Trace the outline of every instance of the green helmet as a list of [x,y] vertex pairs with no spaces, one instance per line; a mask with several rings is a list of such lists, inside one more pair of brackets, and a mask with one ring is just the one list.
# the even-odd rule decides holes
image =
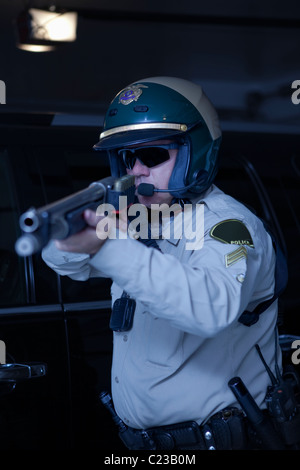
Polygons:
[[216,175],[218,163],[218,152],[221,141],[221,133],[218,117],[215,109],[200,86],[184,79],[168,77],[152,77],[135,82],[120,91],[112,101],[107,111],[99,142],[94,146],[94,150],[108,150],[112,176],[118,177],[126,173],[124,165],[117,153],[117,149],[124,147],[157,140],[177,140],[180,144],[175,164],[167,189],[176,197],[181,198],[194,196],[206,190],[212,183]]

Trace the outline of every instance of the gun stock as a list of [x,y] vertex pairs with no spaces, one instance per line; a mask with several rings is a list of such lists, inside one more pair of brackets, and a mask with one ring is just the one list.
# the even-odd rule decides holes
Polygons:
[[38,208],[31,208],[21,215],[19,221],[19,225],[23,235],[16,241],[15,248],[17,254],[23,257],[31,255],[41,251],[52,239],[64,239],[84,229],[86,225],[83,216],[84,210],[89,209],[96,210],[99,205],[104,203],[111,204],[117,212],[119,205],[119,196],[127,196],[127,206],[132,204],[134,200],[135,188],[133,176],[127,175],[117,179],[110,177],[91,183],[88,187],[71,195],[54,202]]

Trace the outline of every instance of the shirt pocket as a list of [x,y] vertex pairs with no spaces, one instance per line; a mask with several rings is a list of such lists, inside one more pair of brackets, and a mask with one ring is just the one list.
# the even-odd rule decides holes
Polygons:
[[175,368],[179,367],[182,361],[183,353],[183,342],[184,332],[172,327],[168,321],[153,316],[149,314],[147,314],[145,333],[145,354],[146,362],[152,365],[163,368]]

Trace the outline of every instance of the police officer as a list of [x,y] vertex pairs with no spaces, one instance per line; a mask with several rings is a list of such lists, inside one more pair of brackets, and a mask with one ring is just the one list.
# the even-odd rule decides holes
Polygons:
[[80,281],[92,276],[106,276],[112,278],[112,301],[118,300],[129,319],[112,318],[114,333],[112,376],[112,393],[115,410],[137,441],[131,448],[144,448],[146,436],[153,448],[210,449],[235,449],[251,447],[244,416],[227,382],[234,376],[241,377],[260,409],[265,409],[265,395],[270,379],[255,347],[257,343],[270,369],[281,363],[280,348],[275,358],[277,302],[272,302],[258,320],[249,326],[241,321],[243,311],[251,312],[262,302],[273,297],[275,285],[274,275],[275,255],[271,238],[258,218],[243,205],[224,193],[213,184],[217,169],[221,132],[216,111],[200,86],[182,79],[167,77],[155,77],[137,81],[119,92],[109,106],[100,138],[94,149],[108,151],[112,175],[118,177],[126,173],[135,176],[138,201],[149,208],[155,203],[178,204],[182,207],[202,208],[198,229],[201,233],[201,243],[188,248],[188,231],[186,226],[177,239],[172,231],[169,236],[164,236],[165,227],[174,225],[180,213],[173,215],[163,227],[162,233],[151,246],[140,242],[138,235],[99,239],[95,231],[98,218],[88,210],[85,215],[89,228],[65,240],[50,244],[43,252],[44,261],[58,273]]

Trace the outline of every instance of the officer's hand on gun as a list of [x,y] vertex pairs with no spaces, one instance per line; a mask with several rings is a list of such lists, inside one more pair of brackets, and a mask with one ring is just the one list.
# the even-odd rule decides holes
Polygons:
[[55,244],[58,249],[65,251],[77,253],[86,253],[92,255],[98,252],[112,232],[116,228],[126,232],[127,227],[125,216],[123,219],[121,211],[118,218],[101,215],[97,215],[94,211],[88,209],[84,211],[83,215],[87,225],[85,229],[63,240],[55,240]]

